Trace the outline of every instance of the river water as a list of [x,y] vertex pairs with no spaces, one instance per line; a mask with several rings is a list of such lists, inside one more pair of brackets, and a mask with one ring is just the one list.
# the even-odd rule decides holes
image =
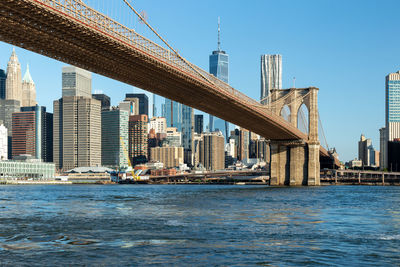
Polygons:
[[262,186],[190,185],[108,185],[39,186],[0,186],[0,266],[57,266],[61,265],[96,266],[188,265],[195,266],[319,266],[323,265],[336,266],[379,266],[400,264],[400,187],[364,186],[290,187],[276,188]]

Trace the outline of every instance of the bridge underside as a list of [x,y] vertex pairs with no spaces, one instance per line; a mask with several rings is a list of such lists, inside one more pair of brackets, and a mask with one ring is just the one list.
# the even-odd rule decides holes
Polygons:
[[[240,126],[271,140],[307,140],[307,136],[296,128],[282,121],[280,117],[259,107],[252,106],[242,99],[219,88],[213,84],[180,69],[172,64],[155,57],[149,52],[140,47],[136,47],[122,41],[116,37],[43,4],[40,0],[0,0],[0,40],[55,59],[149,91],[214,115]],[[320,154],[328,157],[327,151],[321,147]]]

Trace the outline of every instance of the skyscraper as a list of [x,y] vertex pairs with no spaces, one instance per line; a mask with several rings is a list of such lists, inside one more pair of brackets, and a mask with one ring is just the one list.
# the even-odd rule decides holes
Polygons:
[[182,125],[182,104],[179,103],[175,101],[165,98],[164,111],[165,117],[167,121],[167,127],[175,127],[180,131],[181,131]]
[[383,127],[379,129],[380,135],[380,159],[379,163],[380,167],[382,170],[388,166],[387,159],[387,154],[388,144],[386,134],[387,136],[387,132],[385,127]]
[[182,136],[182,141],[184,149],[184,162],[190,165],[191,166],[194,164],[193,159],[193,147],[194,125],[194,112],[193,108],[190,107],[185,105],[182,105],[182,125],[181,123],[182,128],[181,130],[183,135]]
[[198,135],[199,134],[203,133],[204,130],[203,125],[203,115],[197,114],[195,116],[195,131]]
[[147,162],[148,158],[148,119],[147,115],[134,115],[129,117],[129,154],[132,164],[136,164],[143,163]]
[[147,115],[148,118],[149,114],[148,101],[149,103],[148,96],[145,94],[132,94],[128,93],[130,94],[126,94],[126,96],[125,100],[130,100],[133,98],[138,98],[139,100],[139,114],[142,115]]
[[128,161],[127,157],[128,149],[128,124],[129,116],[127,111],[116,109],[112,110],[103,110],[101,114],[102,122],[102,136],[101,134],[102,142],[101,154],[102,156],[102,165],[105,166],[115,168],[128,168]]
[[98,100],[101,101],[101,109],[104,110],[110,110],[110,97],[104,94],[92,94],[92,96],[93,98]]
[[62,68],[62,96],[80,96],[92,98],[91,90],[92,92],[92,82],[91,73],[87,71],[74,66],[66,66]]
[[46,162],[53,162],[52,151],[53,151],[52,136],[53,135],[52,128],[52,114],[46,112],[46,107],[36,106],[32,106],[30,107],[22,107],[20,112],[13,113],[12,118],[13,127],[12,134],[12,151],[13,157],[25,154],[29,154],[37,159],[41,159]]
[[400,138],[400,71],[395,73],[391,73],[386,76],[386,99],[385,104],[386,110],[385,114],[386,124],[386,129],[388,132],[388,136],[387,134],[388,141],[392,141],[396,138]]
[[384,166],[380,166],[383,168],[386,168],[390,170],[397,170],[400,166],[400,161],[396,151],[399,146],[398,142],[400,138],[400,71],[395,73],[391,73],[386,76],[385,89],[385,123],[386,125],[385,129],[386,133],[383,135],[385,139],[383,143],[384,145],[383,150],[381,141],[381,149]]
[[270,95],[270,91],[273,89],[282,89],[282,55],[262,55],[261,58],[261,94],[260,99],[262,100]]
[[8,158],[11,159],[12,157],[12,114],[20,111],[20,102],[17,100],[10,100],[0,99],[0,120],[2,120],[4,124],[4,125],[7,129],[8,137]]
[[[212,52],[212,53],[209,57],[209,72],[219,79],[226,83],[229,83],[229,55],[225,51],[221,50],[220,26],[220,20],[218,17],[218,50]],[[209,117],[209,125],[208,130],[211,132],[215,130],[214,120],[214,116],[210,114]],[[220,129],[223,133],[226,139],[229,133],[229,123],[224,120],[225,129]]]
[[27,69],[22,81],[22,102],[21,106],[24,107],[29,107],[36,106],[37,102],[36,101],[36,91],[35,84],[31,76],[29,69],[29,65],[28,64]]
[[152,115],[153,117],[157,117],[156,101],[156,94],[153,93],[153,106]]
[[170,99],[165,99],[165,103],[164,107],[165,109],[164,114],[166,115],[167,125],[169,127],[176,127],[179,132],[182,132],[182,145],[185,151],[185,163],[192,165],[193,163],[193,145],[194,123],[194,110],[190,107],[179,103],[175,101],[171,101]]
[[249,152],[250,136],[250,132],[247,130],[243,128],[242,127],[239,131],[238,153],[238,159],[242,161],[249,158]]
[[21,66],[18,60],[18,58],[15,52],[14,48],[13,51],[8,63],[7,68],[6,90],[6,99],[9,100],[18,100],[21,105],[22,103],[22,87],[21,70]]
[[101,166],[101,102],[95,99],[79,96],[67,96],[55,101],[54,102],[54,129],[53,133],[54,161],[56,164],[56,168],[67,170],[77,167]]
[[220,170],[224,169],[225,165],[224,138],[221,132],[215,132],[211,133],[203,133],[201,139],[199,143],[199,153],[200,163],[208,170]]
[[73,66],[62,68],[62,88],[63,96],[61,99],[54,101],[54,118],[53,143],[54,161],[56,164],[56,168],[67,170],[77,167],[97,166],[101,166],[101,101],[92,98],[91,91],[91,73]]
[[373,148],[372,144],[372,140],[370,139],[364,138],[366,137],[362,134],[358,143],[359,148],[358,153],[358,159],[362,161],[362,166],[371,166],[372,164],[372,157],[375,157],[375,151]]
[[6,80],[7,76],[4,70],[0,69],[0,99],[5,99],[6,97]]

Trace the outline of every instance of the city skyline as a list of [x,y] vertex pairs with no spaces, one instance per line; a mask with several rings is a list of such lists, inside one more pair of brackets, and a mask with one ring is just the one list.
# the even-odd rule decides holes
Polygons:
[[[316,17],[301,20],[295,25],[289,25],[293,21],[280,23],[278,35],[274,35],[273,42],[262,43],[266,38],[257,33],[256,29],[262,32],[260,27],[251,30],[244,34],[250,40],[239,40],[237,33],[244,33],[244,26],[238,27],[231,11],[239,8],[234,5],[227,5],[228,11],[213,11],[204,18],[197,17],[192,19],[205,20],[204,24],[195,27],[206,38],[201,38],[190,32],[183,36],[175,36],[189,26],[194,27],[192,21],[178,29],[171,28],[170,22],[160,23],[166,19],[151,5],[138,0],[137,7],[148,10],[152,23],[166,39],[174,41],[173,46],[178,49],[183,56],[204,69],[208,69],[207,61],[209,52],[215,48],[215,19],[219,14],[224,22],[224,48],[229,51],[232,86],[255,99],[259,97],[260,72],[259,65],[259,55],[266,53],[270,54],[278,53],[283,55],[285,67],[283,88],[292,87],[292,78],[296,77],[296,87],[316,86],[320,88],[319,97],[319,109],[329,144],[336,147],[341,159],[345,161],[352,159],[357,155],[356,143],[361,133],[371,137],[374,143],[378,144],[379,128],[384,126],[384,79],[387,74],[398,71],[400,59],[395,52],[395,46],[384,42],[384,35],[394,27],[396,20],[388,15],[382,19],[384,8],[368,1],[364,7],[365,15],[356,19],[351,16],[357,6],[352,2],[344,11],[339,9],[340,3],[322,3],[316,2],[312,9],[319,12]],[[51,102],[61,96],[61,79],[60,70],[65,64],[16,48],[23,74],[26,70],[26,64],[30,63],[30,71],[35,81],[39,105],[46,106],[51,113]],[[93,90],[100,90],[111,97],[113,105],[124,98],[124,94],[133,91],[133,87],[93,74]],[[1,43],[0,68],[5,69],[13,46]],[[311,8],[311,4],[303,7],[295,3],[289,8],[283,4],[269,3],[277,8],[286,8],[287,14],[305,12],[306,8]],[[255,21],[261,19],[258,11],[265,3],[255,2],[251,9],[254,13]],[[355,121],[350,118],[349,113],[359,114],[360,118]],[[306,38],[298,39],[301,34],[312,38],[313,42],[308,42]],[[185,45],[185,39],[196,43],[191,46]],[[375,106],[374,110],[367,106],[372,100]],[[321,25],[328,26],[330,36],[325,31]],[[250,52],[243,43],[252,44]],[[337,15],[341,16],[339,23],[334,24]],[[182,9],[190,8],[192,4],[186,3]],[[321,24],[311,24],[317,19],[321,19]],[[173,2],[171,7],[166,7],[168,11],[177,3]],[[396,6],[396,1],[386,1]],[[207,2],[199,4],[203,9]],[[345,56],[350,60],[343,64]],[[290,37],[298,43],[289,42]],[[375,55],[371,63],[371,55]],[[143,92],[135,89],[135,93]],[[329,42],[338,37],[337,41]],[[277,30],[269,29],[272,33]],[[205,21],[208,17],[212,21]],[[300,30],[306,26],[310,28]],[[346,41],[345,45],[339,43]],[[373,24],[378,22],[379,26]]]

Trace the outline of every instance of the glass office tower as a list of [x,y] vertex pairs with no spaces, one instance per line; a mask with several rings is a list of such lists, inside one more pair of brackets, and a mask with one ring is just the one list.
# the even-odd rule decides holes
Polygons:
[[[229,83],[229,55],[225,51],[221,50],[220,33],[220,22],[218,18],[218,50],[212,52],[212,53],[209,57],[209,72],[219,79],[226,83]],[[214,131],[216,129],[215,126],[214,116],[209,114],[209,126],[208,128],[210,132]],[[226,141],[229,134],[229,123],[225,121],[221,122],[226,125],[224,130],[220,129],[223,133]]]

